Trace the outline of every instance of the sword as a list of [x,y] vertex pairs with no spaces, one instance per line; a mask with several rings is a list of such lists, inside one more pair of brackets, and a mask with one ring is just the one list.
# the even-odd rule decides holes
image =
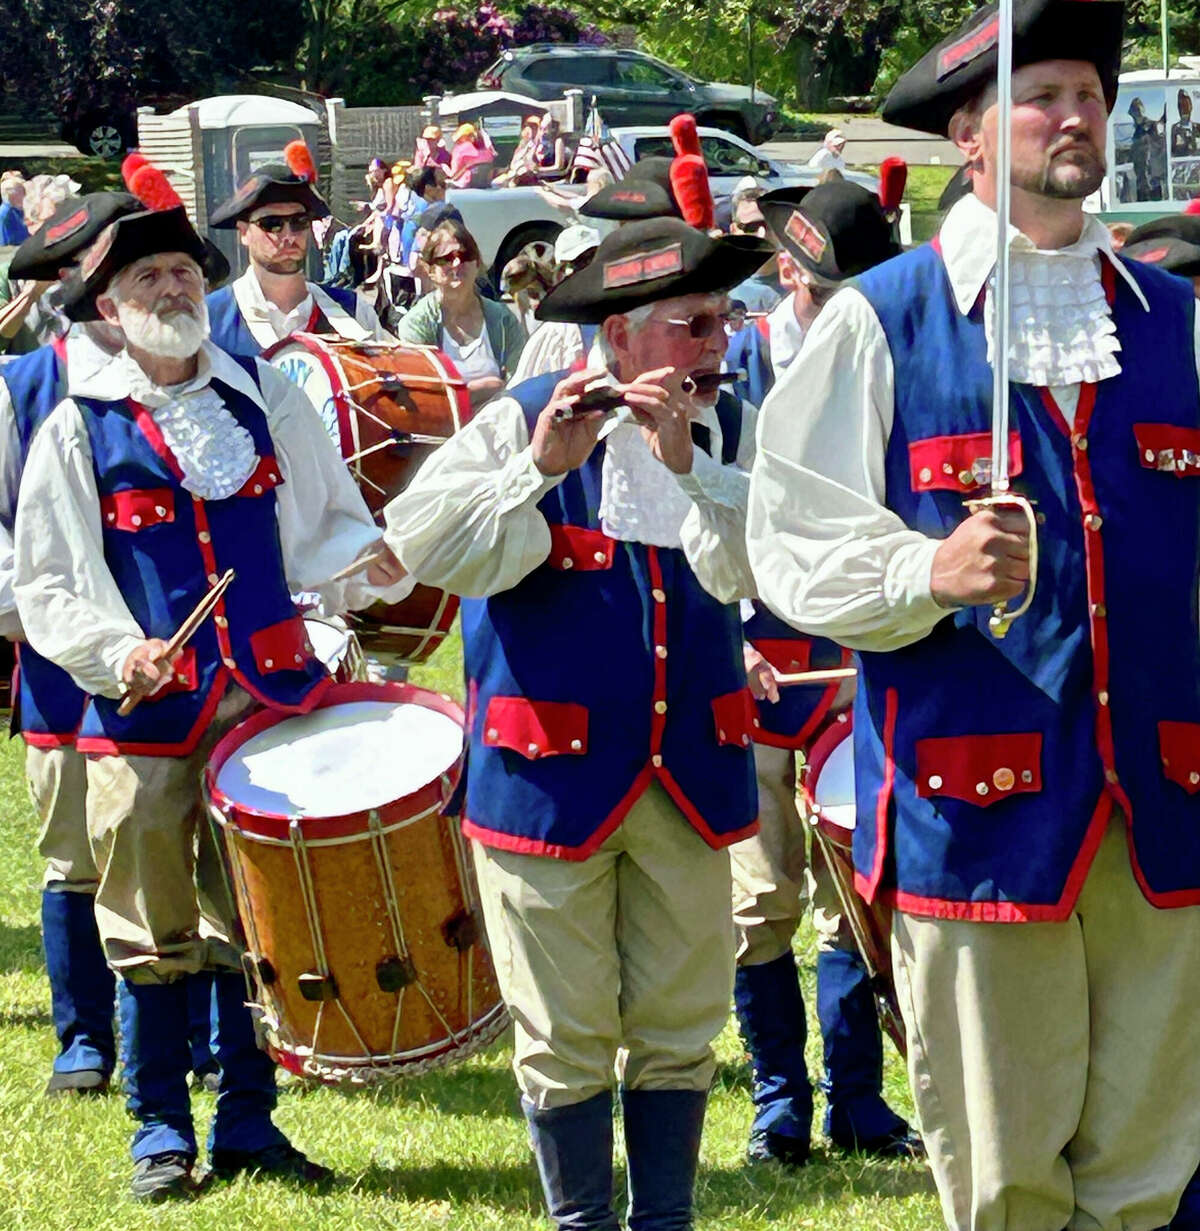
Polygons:
[[993,403],[990,490],[987,496],[966,501],[971,513],[987,508],[1018,509],[1028,522],[1030,547],[1030,576],[1025,595],[1017,606],[1011,609],[1004,603],[994,604],[988,628],[996,639],[1004,637],[1012,623],[1029,610],[1035,595],[1038,563],[1037,526],[1034,508],[1027,498],[1010,490],[1009,455],[1010,390],[1008,363],[1010,320],[1010,255],[1008,234],[1011,216],[1011,149],[1013,30],[1013,0],[998,0],[998,42],[997,97],[998,101],[997,234],[996,263],[993,284]]

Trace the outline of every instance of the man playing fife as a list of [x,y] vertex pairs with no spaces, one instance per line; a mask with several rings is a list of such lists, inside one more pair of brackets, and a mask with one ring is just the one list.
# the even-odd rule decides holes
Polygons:
[[353,341],[390,339],[370,305],[350,289],[323,286],[306,280],[305,273],[313,220],[329,216],[330,209],[315,188],[316,171],[305,143],[297,140],[284,150],[288,165],[269,164],[245,179],[233,196],[218,207],[209,221],[214,229],[236,229],[250,265],[240,278],[208,296],[212,342],[232,355],[255,356],[296,331],[337,335]]
[[[378,539],[368,511],[304,396],[258,360],[234,360],[206,342],[202,244],[164,180],[154,208],[126,215],[106,227],[82,261],[70,314],[81,321],[99,316],[124,332],[125,350],[97,371],[68,372],[68,396],[42,425],[30,448],[16,517],[14,592],[29,642],[90,694],[75,743],[87,755],[87,825],[99,877],[95,917],[108,961],[118,973],[129,1107],[135,1119],[133,1194],[146,1200],[192,1193],[196,1142],[188,1100],[187,983],[197,971],[214,970],[215,1052],[222,1071],[208,1154],[215,1174],[260,1171],[312,1181],[328,1174],[292,1147],[270,1120],[274,1099],[273,1065],[256,1045],[233,937],[233,912],[199,796],[199,774],[216,739],[256,703],[300,713],[316,704],[330,680],[308,646],[289,593],[320,588],[333,610],[364,604],[376,595],[360,583],[324,584]],[[202,597],[230,567],[237,576],[188,647],[167,662],[164,644]],[[387,559],[366,575],[396,596],[407,584]],[[118,712],[123,693],[144,698],[128,715]]]
[[[601,325],[587,370],[528,381],[492,404],[433,456],[410,487],[387,508],[387,541],[417,578],[472,598],[462,605],[470,746],[463,828],[473,839],[489,940],[516,1031],[514,1065],[551,1215],[561,1229],[616,1231],[612,1200],[612,1078],[617,1061],[629,1167],[631,1229],[681,1231],[692,1226],[692,1196],[705,1103],[715,1064],[710,1045],[728,1017],[733,967],[728,845],[756,829],[749,695],[744,687],[737,597],[748,592],[743,515],[747,476],[732,463],[749,463],[754,412],[716,391],[688,393],[690,373],[718,373],[725,343],[726,290],[764,262],[768,249],[757,239],[713,239],[677,218],[632,222],[603,240],[591,265],[560,283],[540,305],[540,317]],[[608,383],[633,416],[598,442],[607,414],[579,406],[586,389]]]
[[[954,1231],[1149,1231],[1167,1224],[1200,1155],[1200,1061],[1196,992],[1200,975],[1200,656],[1196,590],[1200,553],[1200,402],[1194,301],[1187,283],[1112,255],[1107,230],[1081,207],[1103,178],[1106,114],[1115,98],[1123,9],[1108,0],[1025,0],[1016,4],[1012,116],[1012,304],[1009,354],[992,353],[997,180],[996,5],[981,9],[898,82],[883,112],[891,122],[950,135],[971,164],[974,190],[950,211],[937,241],[875,268],[833,298],[765,407],[751,494],[748,543],[762,598],[793,625],[857,648],[861,675],[853,722],[859,814],[854,856],[860,892],[895,904],[893,951],[914,1096],[947,1223]],[[1006,509],[971,512],[963,502],[989,487],[992,362],[1007,362],[1012,381],[1008,450],[1015,489],[1034,501],[1041,562],[1033,608],[1000,640],[989,629],[989,613],[1030,585],[1030,543],[1024,517]]]

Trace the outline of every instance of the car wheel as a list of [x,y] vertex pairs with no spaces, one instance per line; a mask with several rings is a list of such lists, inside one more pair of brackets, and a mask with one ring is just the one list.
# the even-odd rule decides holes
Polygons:
[[552,222],[544,221],[524,225],[507,236],[501,245],[491,271],[493,285],[499,290],[502,272],[508,262],[523,254],[544,263],[553,263],[554,244],[563,227]]
[[120,158],[129,147],[128,132],[129,124],[124,118],[106,114],[100,114],[86,118],[78,127],[78,145],[83,155],[111,159]]

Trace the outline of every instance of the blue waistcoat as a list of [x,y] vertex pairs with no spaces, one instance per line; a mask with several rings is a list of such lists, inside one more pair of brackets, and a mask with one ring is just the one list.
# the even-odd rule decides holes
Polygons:
[[[744,624],[744,637],[780,674],[791,674],[849,666],[852,660],[850,653],[826,638],[809,636],[798,632],[770,611],[762,602],[754,600],[754,613]],[[779,702],[756,700],[758,722],[754,737],[755,742],[777,747],[798,749],[806,747],[819,732],[841,687],[840,682],[824,685],[781,685]]]
[[[1127,817],[1133,870],[1148,900],[1163,907],[1200,902],[1200,632],[1197,626],[1197,585],[1200,578],[1200,400],[1193,357],[1194,300],[1188,283],[1132,261],[1127,267],[1150,303],[1150,312],[1108,264],[1103,268],[1120,343],[1121,374],[1083,389],[1071,429],[1046,391],[1014,383],[1009,451],[1015,488],[1037,503],[1041,560],[1033,609],[1001,641],[988,634],[988,607],[963,608],[909,647],[887,653],[862,653],[854,725],[858,814],[854,850],[859,888],[870,897],[883,891],[902,911],[996,922],[1062,919],[1072,908],[1115,802]],[[990,455],[991,372],[979,304],[968,317],[957,311],[939,251],[927,245],[866,273],[857,283],[881,321],[895,370],[895,418],[886,453],[886,503],[911,529],[943,539],[965,518],[964,497],[986,487]]]
[[[260,346],[247,326],[239,308],[230,283],[206,296],[210,322],[210,339],[214,345],[232,355],[244,357],[256,357],[262,354],[264,348]],[[357,297],[351,289],[323,285],[321,289],[351,315],[355,314]],[[318,306],[314,305],[313,313],[303,331],[311,333],[336,333]]]
[[[252,435],[260,460],[254,472],[234,496],[211,502],[194,497],[181,485],[179,467],[148,412],[131,402],[76,398],[87,426],[98,488],[106,563],[131,613],[147,637],[170,638],[218,576],[231,567],[237,574],[213,615],[200,628],[177,663],[172,683],[122,718],[117,711],[119,702],[99,696],[90,700],[76,744],[82,752],[186,756],[199,742],[231,677],[260,701],[274,709],[304,713],[316,704],[330,679],[308,644],[302,619],[292,604],[283,568],[274,490],[282,481],[264,412],[248,396],[216,379],[211,384],[235,418]],[[254,376],[253,360],[241,363]]]
[[[469,764],[463,828],[487,846],[569,859],[584,860],[612,833],[651,781],[659,781],[691,824],[712,847],[722,847],[755,832],[757,808],[752,754],[753,708],[745,683],[738,607],[720,603],[700,586],[682,551],[613,540],[600,529],[603,445],[543,498],[537,506],[551,528],[551,547],[548,559],[511,589],[484,599],[465,599],[461,608],[468,695]],[[508,392],[522,405],[530,431],[564,372],[533,379]],[[733,402],[723,407],[722,432],[737,448],[741,406]]]
[[[41,747],[61,746],[72,742],[84,711],[86,697],[65,671],[23,642],[18,649],[13,729],[19,730],[27,743]],[[20,448],[20,465],[22,469],[34,434],[66,394],[66,366],[55,347],[48,345],[12,361],[0,369],[0,377],[7,386],[12,404]],[[11,528],[15,508],[2,511]]]

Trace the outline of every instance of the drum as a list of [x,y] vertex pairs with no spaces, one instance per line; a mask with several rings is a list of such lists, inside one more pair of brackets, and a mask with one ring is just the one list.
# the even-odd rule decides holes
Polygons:
[[891,908],[880,902],[868,904],[855,889],[852,847],[856,821],[856,802],[851,714],[840,714],[813,744],[805,767],[802,794],[817,843],[831,875],[842,908],[872,980],[881,1027],[890,1035],[902,1056],[906,1055],[905,1033],[894,986],[890,948]]
[[[379,342],[355,342],[299,332],[271,347],[263,356],[306,393],[353,474],[368,505],[380,523],[382,508],[409,483],[424,459],[472,416],[466,385],[446,356],[435,348]],[[457,599],[439,590],[420,585],[401,604],[376,604],[353,619],[365,652],[374,656],[411,662],[424,661],[447,635],[457,610]]]
[[507,1022],[485,940],[469,855],[456,822],[441,815],[460,772],[463,749],[463,711],[448,698],[405,684],[333,684],[311,714],[285,716],[265,710],[251,716],[217,743],[204,775],[209,810],[221,836],[247,947],[246,964],[254,1005],[272,1058],[290,1071],[331,1083],[364,1084],[422,1071],[466,1057],[496,1038]]

